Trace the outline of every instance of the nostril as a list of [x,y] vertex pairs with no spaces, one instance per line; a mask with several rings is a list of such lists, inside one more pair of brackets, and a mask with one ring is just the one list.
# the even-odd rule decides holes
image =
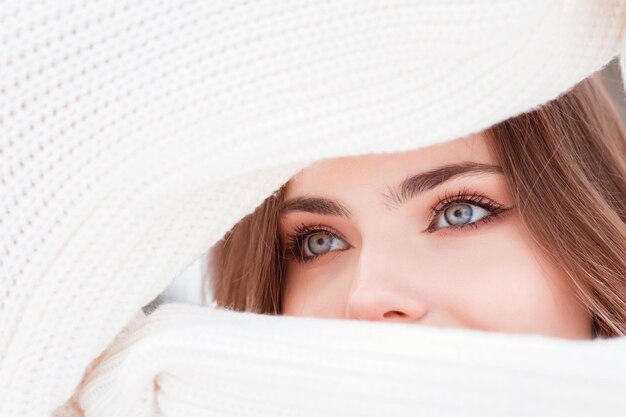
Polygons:
[[406,314],[398,311],[391,311],[384,313],[384,317],[387,318],[402,317],[406,316]]

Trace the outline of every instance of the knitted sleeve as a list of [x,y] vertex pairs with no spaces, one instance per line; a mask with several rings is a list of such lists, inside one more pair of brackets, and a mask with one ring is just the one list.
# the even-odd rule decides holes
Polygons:
[[78,392],[79,404],[87,416],[99,417],[164,416],[170,417],[213,416],[365,416],[434,415],[443,417],[464,416],[486,417],[543,415],[568,417],[583,416],[622,416],[626,406],[626,338],[598,339],[593,342],[563,340],[537,336],[508,335],[475,331],[394,324],[265,315],[218,310],[179,304],[164,304],[148,317],[140,316],[112,343],[93,371],[89,373]]

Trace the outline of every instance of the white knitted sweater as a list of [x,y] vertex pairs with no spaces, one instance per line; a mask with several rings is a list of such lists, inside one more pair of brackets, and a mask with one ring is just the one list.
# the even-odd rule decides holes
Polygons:
[[184,305],[165,305],[146,318],[141,311],[180,271],[210,248],[237,221],[306,164],[325,157],[412,149],[473,133],[552,100],[620,54],[623,73],[626,68],[626,2],[619,0],[361,0],[352,2],[324,0],[278,1],[230,0],[126,1],[15,0],[2,3],[0,18],[0,416],[245,416],[426,415],[433,416],[626,415],[626,339],[574,342],[541,337],[351,321],[265,316]]

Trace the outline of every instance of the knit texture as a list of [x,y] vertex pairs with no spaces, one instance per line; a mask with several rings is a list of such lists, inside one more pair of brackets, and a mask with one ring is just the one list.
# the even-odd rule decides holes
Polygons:
[[[623,0],[508,0],[357,1],[304,0],[295,2],[235,0],[197,1],[102,1],[37,0],[5,2],[0,13],[0,393],[0,416],[48,416],[71,397],[88,369],[133,317],[190,263],[208,250],[227,230],[300,169],[320,158],[414,149],[474,133],[554,99],[620,54],[624,71],[626,4]],[[379,326],[371,327],[372,338],[385,345],[378,369],[368,368],[370,382],[377,374],[385,384],[393,382],[393,348],[416,330],[391,334]],[[406,384],[420,386],[446,369],[444,384],[466,371],[456,366],[452,349],[439,362],[406,373]],[[314,400],[319,381],[311,376],[319,369],[313,364],[284,369],[285,375],[303,375]],[[205,330],[214,337],[225,366],[236,366],[239,358],[228,353],[232,346],[220,339],[229,333]],[[230,338],[245,340],[250,329],[271,323],[265,318],[247,316],[246,326],[235,326]],[[346,338],[320,351],[339,360],[356,346]],[[267,335],[281,342],[294,321],[274,320]],[[219,315],[199,323],[229,322],[238,316],[197,308],[191,316]],[[623,385],[626,371],[615,356],[597,371],[618,372],[615,381]],[[470,385],[445,391],[454,397],[468,390],[479,396],[491,385]],[[372,391],[362,400],[377,404],[392,403],[385,391]],[[558,352],[580,367],[578,349],[559,344]],[[310,325],[310,339],[325,344],[326,326]],[[280,403],[263,396],[265,415],[277,414]],[[440,400],[433,403],[431,415],[453,415]],[[445,333],[461,346],[470,335],[462,331]],[[287,344],[284,355],[299,356],[304,345]],[[358,323],[344,323],[347,334],[370,328]],[[516,369],[502,368],[501,381],[516,379]],[[224,399],[237,392],[237,383],[223,384]],[[614,351],[596,342],[598,359]],[[59,411],[61,416],[79,412],[74,403]],[[158,406],[145,412],[116,415],[160,415]],[[180,329],[190,349],[194,349],[194,337]],[[476,342],[467,355],[479,354],[484,347]],[[111,367],[110,380],[119,381],[116,370],[128,367]],[[181,396],[179,401],[196,404],[196,396]],[[95,405],[95,389],[83,403]],[[503,347],[485,344],[491,355]],[[152,383],[150,373],[137,395]],[[262,380],[259,394],[272,388]],[[344,401],[337,391],[328,401]],[[584,362],[588,373],[595,362]],[[545,350],[558,349],[546,341]],[[554,369],[556,379],[564,368]],[[190,353],[182,346],[179,355]]]
[[80,393],[80,403],[87,415],[96,417],[158,415],[187,417],[198,416],[405,416],[420,415],[437,416],[623,416],[626,409],[626,354],[626,338],[589,342],[569,341],[537,336],[526,336],[397,324],[255,315],[221,310],[209,312],[195,306],[165,304],[146,318],[138,318],[109,348],[94,372],[89,374]]

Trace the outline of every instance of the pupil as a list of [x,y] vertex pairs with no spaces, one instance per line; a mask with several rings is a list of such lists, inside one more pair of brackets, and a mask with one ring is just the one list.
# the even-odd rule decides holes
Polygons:
[[311,252],[312,253],[317,255],[326,252],[330,249],[332,242],[332,237],[327,233],[316,233],[309,238],[308,243],[308,247]]
[[445,212],[445,216],[446,220],[449,224],[454,225],[464,224],[469,222],[472,216],[472,209],[470,205],[466,204],[457,204],[449,207]]

